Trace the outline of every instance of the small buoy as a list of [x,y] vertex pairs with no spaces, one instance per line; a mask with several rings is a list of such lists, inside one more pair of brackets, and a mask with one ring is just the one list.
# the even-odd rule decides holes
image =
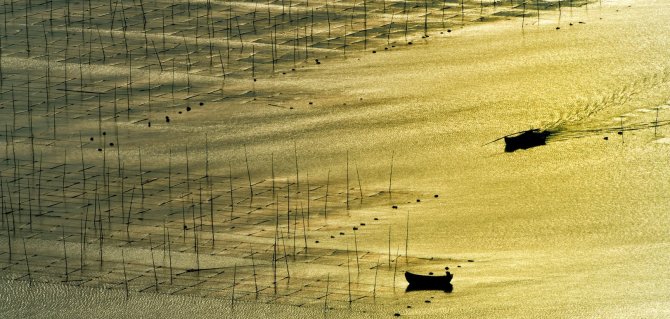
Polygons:
[[623,135],[623,131],[620,131],[616,133],[619,135]]
[[376,217],[373,219],[376,221],[380,220]]
[[356,230],[358,230],[358,227],[353,227],[354,232]]
[[470,262],[474,262],[474,260],[470,260],[472,259],[466,261]]
[[314,242],[318,244],[320,242],[317,240]]
[[93,141],[95,139],[92,137],[90,137],[90,141]]
[[310,100],[309,105],[313,105],[313,101],[312,103]]
[[330,237],[331,239],[336,237],[332,235]]
[[419,199],[417,199],[416,202],[421,202],[421,200]]
[[189,106],[187,106],[186,109],[187,112],[191,111],[191,107]]
[[106,132],[102,132],[102,135],[105,136],[106,134]]
[[433,272],[429,272],[429,275],[433,275]]
[[345,233],[344,232],[340,232],[339,235],[344,235]]
[[396,312],[394,315],[394,316],[399,317],[400,315],[401,314]]
[[372,53],[375,54],[376,52],[376,50],[373,50]]
[[102,148],[98,148],[98,151],[101,152],[102,150]]
[[366,226],[366,224],[364,223],[360,223],[360,226]]
[[151,122],[148,122],[148,127],[151,127]]
[[413,44],[410,40],[410,42],[408,42],[408,45],[412,45]]
[[448,34],[449,33],[453,31],[450,29],[447,30]]
[[560,26],[559,28],[557,25],[556,30],[560,30]]
[[425,303],[431,303],[431,301],[429,300],[425,300]]
[[[200,102],[199,105],[202,106],[205,104],[202,102]],[[253,80],[256,81],[256,79]]]
[[436,194],[435,193],[434,198],[438,198],[439,196],[440,195]]
[[609,139],[608,136],[605,136],[603,139],[607,141]]
[[109,143],[110,146],[114,146],[114,143],[112,142]]

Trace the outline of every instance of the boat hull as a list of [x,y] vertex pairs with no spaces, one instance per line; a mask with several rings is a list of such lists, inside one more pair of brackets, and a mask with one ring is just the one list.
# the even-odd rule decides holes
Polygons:
[[405,272],[405,277],[409,284],[407,291],[420,290],[442,290],[450,292],[453,288],[451,281],[453,277],[452,273],[447,272],[447,275],[442,276],[426,275],[422,275],[416,274],[409,272]]
[[520,149],[526,149],[543,145],[546,145],[546,141],[551,133],[549,131],[545,131],[537,129],[534,129],[521,132],[517,135],[504,137],[505,145],[505,152],[513,152]]

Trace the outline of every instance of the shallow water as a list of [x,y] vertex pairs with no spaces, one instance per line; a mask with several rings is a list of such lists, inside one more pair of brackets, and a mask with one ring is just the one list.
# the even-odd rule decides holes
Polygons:
[[[188,119],[127,140],[142,147],[146,170],[166,170],[167,148],[188,135],[194,158],[204,153],[202,133],[208,132],[213,176],[227,175],[226,161],[232,161],[239,194],[245,192],[246,174],[243,146],[248,153],[254,179],[265,181],[256,188],[269,187],[271,161],[274,157],[278,180],[294,178],[294,151],[299,155],[302,184],[308,170],[313,183],[323,186],[330,170],[334,212],[330,220],[310,234],[310,246],[334,250],[318,261],[292,264],[295,282],[314,286],[314,291],[265,303],[252,303],[249,258],[234,249],[252,243],[271,256],[272,239],[267,235],[218,234],[236,248],[217,248],[201,262],[214,266],[245,265],[246,288],[239,287],[240,300],[233,313],[228,290],[217,292],[234,279],[229,271],[208,281],[212,286],[180,295],[132,291],[130,301],[124,301],[120,266],[120,250],[115,243],[106,252],[111,271],[106,282],[112,290],[56,284],[40,284],[28,289],[25,280],[4,279],[1,311],[12,317],[135,317],[237,316],[310,317],[322,314],[325,273],[333,275],[332,317],[387,317],[395,313],[424,317],[498,317],[505,318],[570,317],[668,317],[669,252],[667,143],[654,143],[669,134],[666,126],[648,130],[587,134],[580,131],[654,122],[658,106],[660,120],[669,118],[670,84],[668,5],[661,1],[614,1],[563,12],[560,30],[556,30],[557,16],[544,17],[539,26],[529,23],[522,30],[518,20],[467,26],[417,43],[412,47],[325,61],[292,78],[260,79],[258,87],[293,95],[294,110],[255,104],[231,106],[215,102],[212,111],[191,114]],[[371,300],[370,284],[376,276],[374,268],[392,258],[399,271],[438,271],[447,265],[455,275],[453,293],[431,292],[404,293],[402,275],[395,276],[390,261],[381,268],[379,300]],[[564,137],[526,151],[504,154],[502,142],[487,143],[504,135],[534,127],[559,128]],[[136,273],[145,274],[133,288],[151,287],[151,259],[145,238],[138,247],[125,249]],[[364,266],[355,279],[362,300],[347,304],[347,266],[356,267],[349,253],[358,244]],[[359,169],[363,200],[344,210],[347,156],[352,197],[360,190],[354,168]],[[160,220],[149,213],[145,224],[135,232],[160,235]],[[194,266],[185,235],[182,254],[174,258],[182,270]],[[57,225],[41,237],[60,245]],[[255,224],[254,214],[237,221],[238,229]],[[44,244],[37,239],[27,240],[31,252]],[[391,199],[387,193],[391,163],[393,167]],[[267,194],[257,196],[256,203],[274,200]],[[162,280],[166,279],[165,256],[161,254]],[[204,172],[204,163],[197,161],[192,171]],[[351,226],[365,224],[352,239]],[[11,279],[25,272],[15,265]],[[259,266],[271,272],[267,257]],[[178,231],[180,217],[169,225]],[[173,159],[183,165],[183,153]],[[158,134],[172,140],[155,141]],[[228,187],[222,177],[218,187]],[[69,242],[71,253],[79,249]]]

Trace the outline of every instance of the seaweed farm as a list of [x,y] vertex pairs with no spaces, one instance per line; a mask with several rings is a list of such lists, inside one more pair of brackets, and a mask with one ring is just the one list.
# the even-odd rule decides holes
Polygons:
[[[169,0],[98,1],[4,0],[0,16],[0,271],[2,312],[9,317],[258,317],[389,317],[394,316],[437,317],[509,317],[515,314],[588,317],[618,313],[598,300],[572,309],[568,304],[601,289],[609,276],[594,266],[596,259],[621,272],[620,245],[639,244],[635,253],[665,246],[665,221],[653,227],[649,221],[665,219],[661,195],[669,186],[658,177],[668,172],[660,166],[666,144],[670,67],[663,58],[665,27],[638,38],[646,14],[665,8],[652,0],[637,1],[529,0],[370,1],[366,0],[177,1]],[[531,126],[552,131],[548,144],[505,155],[499,137]],[[444,275],[445,267],[454,275],[454,291],[408,291],[404,271]],[[551,291],[552,279],[567,286],[575,283],[559,266],[564,265],[593,280],[570,296]],[[638,255],[645,288],[656,284],[652,279],[667,255]],[[626,314],[641,314],[646,294],[626,297],[638,303]],[[617,68],[607,64],[615,59],[601,48],[616,42]],[[630,219],[641,216],[646,231],[634,230]],[[588,163],[616,169],[592,172],[585,168]],[[668,314],[658,297],[652,314]],[[623,48],[638,46],[649,48],[641,55]],[[631,215],[607,217],[620,207]]]
[[[309,180],[309,173],[299,171],[297,148],[295,152],[295,174],[251,176],[245,147],[245,167],[236,167],[208,154],[210,144],[166,143],[173,148],[159,160],[147,144],[167,131],[181,141],[194,132],[178,131],[194,123],[185,114],[206,109],[211,113],[238,103],[254,107],[264,104],[293,109],[297,97],[274,90],[262,82],[327,60],[344,58],[368,50],[387,50],[432,32],[471,23],[485,8],[487,17],[495,18],[491,4],[480,8],[471,3],[459,5],[439,2],[250,2],[132,2],[12,1],[3,6],[2,64],[0,86],[4,150],[0,179],[2,186],[3,274],[12,280],[117,289],[129,295],[145,291],[222,298],[233,302],[247,300],[327,307],[343,307],[393,298],[395,290],[404,289],[402,274],[397,274],[398,263],[420,265],[427,262],[398,249],[405,237],[398,228],[393,236],[388,218],[392,203],[407,199],[410,194],[392,194],[390,175],[388,189],[363,191],[359,178],[355,183],[353,167],[343,175]],[[370,230],[388,233],[388,252],[359,251],[356,234]],[[350,218],[349,207],[358,209],[386,207],[373,213],[358,213],[360,221]],[[518,13],[519,3],[495,12]],[[207,133],[191,126],[200,141]]]

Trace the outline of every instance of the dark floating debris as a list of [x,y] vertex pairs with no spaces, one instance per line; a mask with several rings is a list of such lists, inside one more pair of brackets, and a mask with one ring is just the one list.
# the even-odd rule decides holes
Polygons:
[[393,205],[392,208],[394,209],[398,209],[398,206],[397,205]]
[[394,315],[394,316],[399,317],[400,315],[401,314],[396,312]]
[[419,199],[417,199],[416,202],[421,202],[421,200]]
[[439,196],[440,195],[436,194],[435,193],[434,198],[438,198]]
[[170,120],[169,116],[165,116],[166,123],[169,123],[170,121]]

